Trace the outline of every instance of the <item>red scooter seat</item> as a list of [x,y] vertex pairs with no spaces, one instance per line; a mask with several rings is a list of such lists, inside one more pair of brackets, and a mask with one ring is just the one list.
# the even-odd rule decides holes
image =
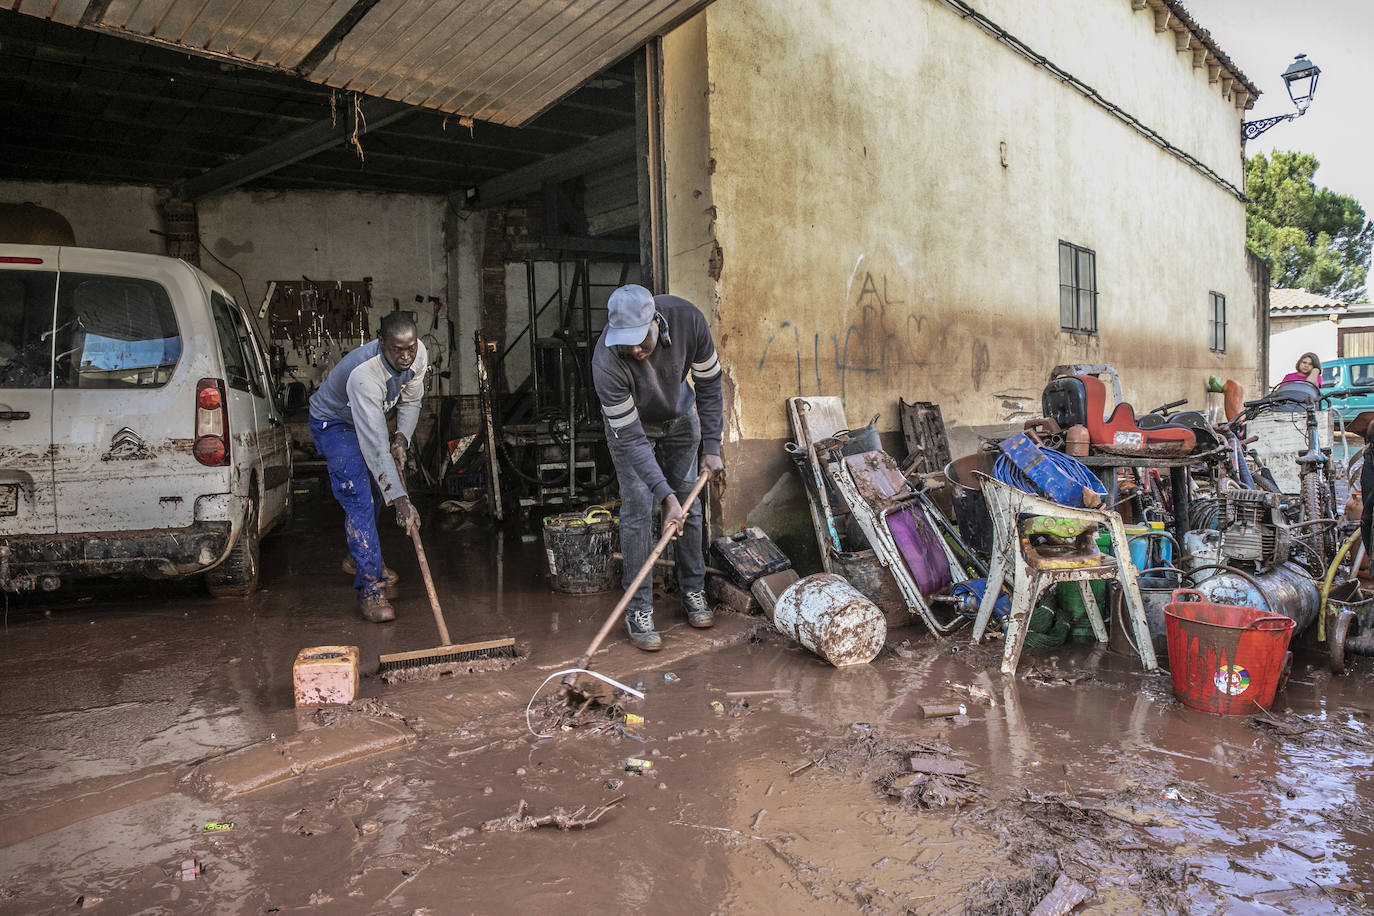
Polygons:
[[1106,386],[1097,376],[1075,375],[1085,388],[1087,423],[1090,444],[1095,448],[1106,453],[1128,456],[1159,457],[1184,457],[1196,448],[1196,435],[1188,427],[1165,425],[1143,430],[1137,425],[1133,407],[1124,402],[1116,406],[1107,419],[1103,419],[1107,401]]

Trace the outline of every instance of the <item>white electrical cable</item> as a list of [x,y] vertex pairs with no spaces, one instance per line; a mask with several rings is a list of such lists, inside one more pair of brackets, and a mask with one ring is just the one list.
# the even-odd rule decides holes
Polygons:
[[603,682],[613,686],[639,699],[644,699],[645,695],[639,691],[615,680],[590,670],[579,668],[572,668],[555,672],[545,679],[537,689],[527,705],[525,715],[527,727],[536,738],[552,738],[556,735],[539,733],[533,727],[530,720],[530,712],[533,703],[545,686],[554,678],[573,673],[580,673],[587,674]]

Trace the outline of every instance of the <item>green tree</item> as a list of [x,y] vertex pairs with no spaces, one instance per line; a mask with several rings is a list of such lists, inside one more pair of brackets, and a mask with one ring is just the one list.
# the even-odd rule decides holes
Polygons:
[[1365,211],[1355,199],[1317,186],[1312,178],[1320,165],[1312,154],[1276,151],[1269,158],[1260,153],[1246,159],[1247,247],[1269,263],[1273,288],[1298,288],[1345,301],[1355,301],[1364,295],[1374,237],[1374,224],[1366,219]]

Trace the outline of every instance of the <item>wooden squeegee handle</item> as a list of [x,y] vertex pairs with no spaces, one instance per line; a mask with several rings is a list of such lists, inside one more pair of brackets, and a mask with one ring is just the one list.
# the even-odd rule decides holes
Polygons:
[[441,645],[446,646],[450,645],[451,641],[440,606],[428,563],[420,538],[418,528],[412,528],[410,533],[416,552],[418,561],[432,610],[441,640]]
[[[584,654],[578,660],[575,667],[585,668],[608,634],[670,541],[679,535],[682,529],[680,523],[666,525],[660,538],[646,561],[642,566],[604,623]],[[684,518],[711,476],[709,471],[703,473],[698,477],[683,504]]]

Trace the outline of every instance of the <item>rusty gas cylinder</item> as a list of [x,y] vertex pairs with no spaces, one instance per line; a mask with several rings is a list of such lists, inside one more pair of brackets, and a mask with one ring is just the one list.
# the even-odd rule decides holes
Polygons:
[[822,573],[800,579],[781,593],[772,614],[773,623],[778,630],[837,667],[869,663],[877,656],[885,642],[886,624],[882,610],[838,574]]
[[1079,458],[1088,457],[1090,449],[1090,437],[1087,428],[1081,425],[1073,425],[1065,433],[1065,451],[1069,456]]

